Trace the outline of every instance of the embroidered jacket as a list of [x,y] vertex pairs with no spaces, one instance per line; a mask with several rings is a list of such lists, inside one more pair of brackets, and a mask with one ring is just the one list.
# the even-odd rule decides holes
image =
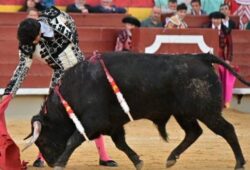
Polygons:
[[[218,30],[219,42],[218,56],[225,60],[232,61],[233,59],[233,46],[231,33],[231,29],[228,28],[222,23],[220,27],[222,27]],[[215,29],[211,22],[209,24],[204,27],[206,28],[210,28]]]
[[166,21],[165,28],[172,28],[183,29],[188,28],[188,26],[177,14],[169,18],[166,18]]
[[132,36],[131,32],[125,29],[123,30],[119,33],[119,34],[117,38],[115,49],[115,51],[130,51],[131,49]]
[[232,61],[233,59],[233,45],[232,41],[231,32],[230,32],[231,30],[222,24],[221,27],[221,29],[219,35],[219,54],[217,54],[225,60],[227,60]]
[[18,89],[26,76],[28,71],[32,64],[33,58],[37,58],[47,63],[54,71],[50,87],[53,88],[58,82],[62,76],[65,70],[73,66],[79,62],[84,60],[84,57],[78,45],[78,37],[75,24],[73,19],[66,13],[62,12],[54,7],[52,7],[42,12],[41,16],[39,17],[39,21],[44,23],[51,27],[54,33],[53,37],[48,39],[42,36],[41,39],[37,45],[31,45],[19,44],[19,63],[16,68],[14,72],[10,81],[5,90],[4,95],[11,94],[9,93],[15,94]]

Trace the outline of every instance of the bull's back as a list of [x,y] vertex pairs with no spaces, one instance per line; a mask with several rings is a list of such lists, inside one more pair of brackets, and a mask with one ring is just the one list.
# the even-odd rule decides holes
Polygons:
[[[106,65],[131,108],[131,112],[135,114],[139,117],[143,113],[151,114],[169,112],[169,113],[180,112],[191,114],[194,112],[215,112],[213,111],[219,112],[221,104],[221,90],[217,75],[214,73],[213,68],[210,63],[207,63],[197,57],[190,55],[181,55],[177,56],[163,55],[153,55],[126,53],[108,53],[103,55],[103,58]],[[75,87],[82,90],[75,95],[80,98],[87,97],[82,100],[86,100],[89,102],[82,101],[87,109],[90,107],[100,108],[106,105],[111,109],[122,111],[118,109],[120,107],[109,85],[101,65],[98,63],[79,64],[82,71],[76,71],[78,68],[74,71],[75,76],[82,80],[77,81],[78,85]]]
[[[199,111],[215,111],[208,108],[220,110],[221,106],[221,88],[220,83],[212,65],[196,55],[161,55],[129,54],[115,54],[114,52],[113,56],[109,55],[111,61],[109,67],[113,75],[120,85],[128,99],[133,100],[131,103],[136,103],[143,109],[147,104],[155,111],[171,111],[173,112],[177,110],[188,112]],[[203,54],[202,57],[206,57]]]

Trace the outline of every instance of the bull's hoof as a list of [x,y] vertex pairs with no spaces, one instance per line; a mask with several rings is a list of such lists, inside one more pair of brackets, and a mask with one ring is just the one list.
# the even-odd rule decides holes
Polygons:
[[236,165],[234,169],[237,170],[245,170],[244,166],[246,163],[246,161],[244,159],[240,161],[237,161]]
[[238,170],[245,170],[244,166],[243,165],[241,166],[237,166],[233,169]]
[[56,166],[55,165],[54,170],[63,170],[64,168],[65,167]]
[[172,166],[176,163],[176,160],[167,160],[166,167],[168,168]]
[[45,162],[40,158],[39,158],[35,160],[33,164],[34,167],[45,167]]
[[99,165],[104,166],[113,167],[117,167],[118,165],[115,161],[111,160],[105,161],[99,160]]
[[235,170],[245,170],[245,168],[243,167],[237,167],[239,168],[235,167]]
[[141,170],[143,166],[143,164],[144,164],[142,160],[141,159],[139,163],[135,165],[136,169],[137,170]]

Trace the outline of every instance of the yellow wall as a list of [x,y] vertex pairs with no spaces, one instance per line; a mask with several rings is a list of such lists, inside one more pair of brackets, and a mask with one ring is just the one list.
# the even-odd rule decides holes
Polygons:
[[0,5],[0,12],[17,12],[21,7],[21,5]]
[[[20,5],[0,5],[0,12],[16,12],[23,6]],[[57,8],[59,8],[60,10],[64,10],[67,8],[64,6],[57,6]]]
[[128,13],[137,18],[140,20],[144,20],[146,18],[150,16],[152,9],[153,8],[140,8],[130,7],[132,8],[128,8]]

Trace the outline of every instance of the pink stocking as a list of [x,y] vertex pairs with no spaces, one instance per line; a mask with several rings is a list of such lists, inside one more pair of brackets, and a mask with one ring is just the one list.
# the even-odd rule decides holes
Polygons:
[[105,146],[104,139],[103,135],[100,135],[100,137],[96,139],[95,138],[95,143],[99,153],[99,156],[102,161],[106,161],[111,160],[107,153]]

